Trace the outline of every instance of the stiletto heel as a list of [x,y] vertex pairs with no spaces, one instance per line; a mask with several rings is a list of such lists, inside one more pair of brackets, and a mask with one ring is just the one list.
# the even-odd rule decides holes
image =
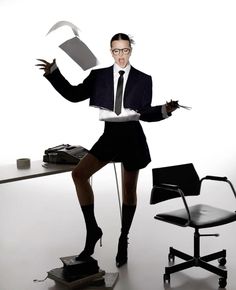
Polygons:
[[84,250],[76,257],[76,260],[85,260],[89,258],[94,252],[94,249],[99,239],[100,241],[100,246],[102,246],[102,235],[103,235],[102,231],[99,227],[96,229],[97,230],[90,233],[87,233],[86,241]]

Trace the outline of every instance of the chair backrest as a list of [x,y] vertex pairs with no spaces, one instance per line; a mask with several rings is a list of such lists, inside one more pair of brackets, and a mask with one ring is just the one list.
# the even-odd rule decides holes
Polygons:
[[150,203],[153,204],[177,197],[180,197],[180,195],[177,191],[161,188],[161,184],[168,184],[177,185],[181,189],[185,196],[196,196],[200,194],[200,180],[198,175],[192,163],[186,163],[188,164],[183,164],[165,167],[157,168],[152,168],[153,183],[153,187],[151,196]]

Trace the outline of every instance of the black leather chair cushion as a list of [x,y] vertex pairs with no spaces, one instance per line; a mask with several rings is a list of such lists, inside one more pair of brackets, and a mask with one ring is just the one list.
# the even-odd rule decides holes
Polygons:
[[[204,204],[198,204],[190,207],[189,208],[191,219],[189,226],[195,228],[205,228],[210,227],[217,226],[229,223],[236,220],[236,213],[231,212],[226,210],[214,207]],[[157,214],[154,218],[160,220],[181,226],[185,226],[188,221],[188,216],[185,208],[181,209],[168,212]]]

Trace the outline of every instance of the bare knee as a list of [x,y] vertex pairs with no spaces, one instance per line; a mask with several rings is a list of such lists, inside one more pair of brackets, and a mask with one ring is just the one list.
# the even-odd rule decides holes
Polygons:
[[78,184],[86,182],[90,179],[89,178],[86,174],[84,170],[82,170],[78,167],[77,167],[73,169],[72,172],[72,178],[74,182],[74,183]]
[[137,201],[137,193],[136,191],[137,185],[136,181],[128,180],[127,179],[123,181],[123,202],[127,205],[136,205]]
[[136,205],[137,201],[137,196],[136,192],[132,192],[127,193],[123,193],[123,203],[127,205]]
[[137,196],[136,192],[137,188],[137,184],[139,172],[138,170],[136,171],[127,171],[123,166],[122,168],[122,184],[123,198],[123,202],[127,205],[136,205],[137,201]]

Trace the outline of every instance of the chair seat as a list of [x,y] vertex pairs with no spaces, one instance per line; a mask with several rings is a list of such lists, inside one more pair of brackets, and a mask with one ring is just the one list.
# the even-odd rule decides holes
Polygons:
[[[210,227],[217,226],[229,223],[236,220],[236,213],[226,210],[204,204],[198,204],[190,207],[189,208],[191,219],[189,226],[195,228],[205,228]],[[154,217],[156,219],[181,226],[185,226],[188,221],[188,216],[185,208],[181,209],[168,212],[158,214]]]

